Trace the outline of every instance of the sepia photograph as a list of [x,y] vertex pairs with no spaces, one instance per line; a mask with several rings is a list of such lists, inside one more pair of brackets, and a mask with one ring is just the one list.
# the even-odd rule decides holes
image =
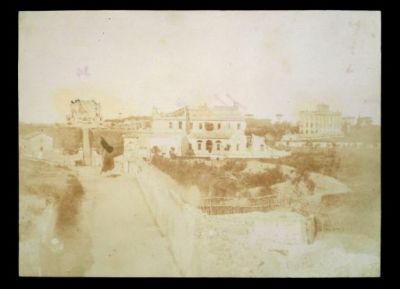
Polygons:
[[18,34],[19,256],[18,264],[20,277],[263,277],[267,278],[362,277],[381,277],[381,15],[380,11],[300,10],[271,11],[209,10],[197,11],[109,10],[77,11],[20,11],[18,17]]

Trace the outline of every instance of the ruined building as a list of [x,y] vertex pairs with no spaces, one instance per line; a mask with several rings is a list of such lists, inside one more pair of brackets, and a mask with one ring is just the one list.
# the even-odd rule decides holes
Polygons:
[[98,124],[102,121],[101,110],[100,104],[93,100],[83,100],[77,99],[70,102],[70,113],[67,117],[68,124]]

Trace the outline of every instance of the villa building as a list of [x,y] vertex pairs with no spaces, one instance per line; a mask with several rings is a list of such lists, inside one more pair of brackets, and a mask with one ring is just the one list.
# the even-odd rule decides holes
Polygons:
[[117,159],[122,163],[125,161],[124,167],[130,167],[126,164],[137,157],[148,157],[154,152],[167,157],[195,157],[224,158],[274,158],[288,155],[288,152],[276,150],[269,147],[265,144],[265,139],[254,135],[248,136],[245,135],[246,123],[245,119],[237,105],[229,106],[219,106],[211,107],[205,105],[197,107],[184,107],[172,112],[165,113],[160,112],[154,107],[152,115],[151,131],[138,131],[133,134],[124,136],[124,155]]

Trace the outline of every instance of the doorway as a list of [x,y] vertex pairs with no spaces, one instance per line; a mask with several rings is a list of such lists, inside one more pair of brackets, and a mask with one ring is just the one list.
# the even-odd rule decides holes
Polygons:
[[209,151],[210,154],[212,151],[213,144],[211,140],[207,140],[206,143],[206,150]]

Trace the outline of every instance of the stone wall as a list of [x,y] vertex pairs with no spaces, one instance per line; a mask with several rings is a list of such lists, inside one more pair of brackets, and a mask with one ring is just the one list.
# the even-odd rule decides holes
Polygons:
[[202,216],[200,210],[184,202],[179,192],[180,188],[166,175],[154,168],[144,163],[140,163],[137,172],[137,179],[144,197],[159,228],[163,236],[168,240],[171,251],[179,268],[184,276],[197,276],[199,271],[198,264],[198,253],[196,249],[196,238],[198,231],[198,226]]
[[[315,229],[312,221],[300,215],[290,212],[275,212],[265,213],[259,212],[223,215],[208,215],[202,212],[197,208],[184,201],[185,189],[176,183],[172,178],[146,163],[142,162],[137,165],[136,174],[142,193],[157,224],[162,234],[168,241],[171,252],[183,275],[188,277],[235,276],[241,276],[244,265],[250,268],[254,267],[256,276],[263,276],[263,271],[258,271],[254,258],[254,252],[263,252],[268,255],[271,250],[281,249],[288,250],[293,246],[306,246],[314,241]],[[223,259],[223,268],[216,264]],[[263,262],[263,254],[257,262]]]

